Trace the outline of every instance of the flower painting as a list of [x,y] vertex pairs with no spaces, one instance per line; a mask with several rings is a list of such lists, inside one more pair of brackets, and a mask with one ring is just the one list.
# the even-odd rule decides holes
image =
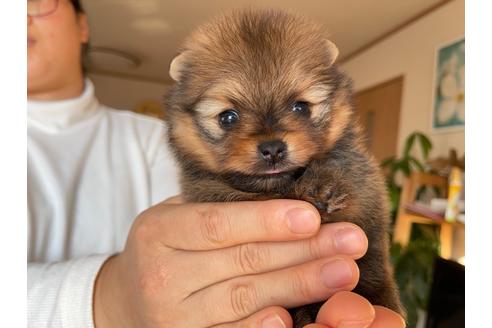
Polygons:
[[462,39],[442,47],[438,50],[437,57],[436,77],[434,93],[434,104],[432,121],[434,130],[442,130],[455,127],[464,127],[465,121],[465,40]]

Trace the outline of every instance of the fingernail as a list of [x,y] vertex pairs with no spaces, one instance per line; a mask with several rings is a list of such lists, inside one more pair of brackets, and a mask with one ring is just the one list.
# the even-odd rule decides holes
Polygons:
[[321,269],[321,278],[325,285],[330,288],[339,288],[347,286],[353,282],[353,274],[350,265],[346,261],[339,259],[335,259],[323,265]]
[[366,237],[360,229],[352,228],[345,228],[340,230],[335,233],[335,246],[337,251],[341,253],[349,255],[352,254],[358,254],[364,252],[364,247],[366,243]]
[[294,208],[289,210],[286,214],[288,221],[288,227],[292,232],[297,233],[303,234],[315,232],[318,228],[319,224],[318,223],[319,219],[313,211],[307,209],[299,208]]
[[276,314],[266,317],[263,321],[262,320],[261,327],[264,328],[286,328],[286,326],[279,316]]

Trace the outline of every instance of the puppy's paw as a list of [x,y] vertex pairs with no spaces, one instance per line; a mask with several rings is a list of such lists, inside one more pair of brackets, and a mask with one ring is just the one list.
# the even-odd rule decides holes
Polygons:
[[328,186],[324,188],[320,188],[318,193],[319,194],[315,195],[313,204],[321,213],[325,213],[330,214],[338,211],[343,209],[347,207],[347,203],[348,193],[341,193],[333,186]]
[[321,186],[312,186],[304,185],[297,188],[297,194],[298,198],[309,202],[315,206],[323,217],[326,215],[342,210],[348,206],[348,193],[344,192],[343,188],[339,187],[334,184],[328,184]]

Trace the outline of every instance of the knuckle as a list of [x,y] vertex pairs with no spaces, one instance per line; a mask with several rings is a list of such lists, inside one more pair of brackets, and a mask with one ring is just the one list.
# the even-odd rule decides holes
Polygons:
[[149,214],[145,212],[138,216],[133,225],[133,233],[135,237],[138,241],[143,241],[148,240],[153,233],[154,229],[149,221],[152,218]]
[[243,318],[253,313],[257,310],[258,306],[258,301],[256,289],[254,287],[251,283],[240,283],[232,285],[230,292],[230,304],[231,310],[233,314],[236,318]]
[[278,226],[273,224],[273,222],[279,222],[275,220],[272,220],[272,216],[268,214],[273,212],[269,211],[261,211],[259,217],[259,222],[260,228],[265,234],[269,236],[278,234],[279,229]]
[[267,250],[263,248],[263,249],[257,244],[253,244],[242,244],[237,247],[237,252],[235,258],[235,262],[242,272],[247,273],[252,273],[260,271],[264,263],[267,263]]
[[318,239],[316,238],[312,238],[308,240],[307,239],[306,244],[307,252],[311,259],[317,259],[322,257],[323,256],[323,252]]
[[303,300],[310,299],[312,298],[311,285],[310,287],[309,280],[311,279],[306,279],[307,275],[306,273],[300,270],[294,270],[292,274],[291,280],[291,284],[292,290],[294,295],[299,295]]
[[206,242],[213,245],[222,245],[230,236],[232,229],[230,219],[221,212],[213,208],[209,208],[199,212],[200,220],[201,233]]

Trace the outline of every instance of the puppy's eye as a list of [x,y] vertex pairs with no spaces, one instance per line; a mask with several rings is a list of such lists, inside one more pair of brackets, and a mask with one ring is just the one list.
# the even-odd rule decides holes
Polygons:
[[292,109],[293,112],[304,115],[308,115],[309,113],[309,104],[306,102],[302,101],[298,101],[293,104]]
[[239,121],[239,115],[236,110],[230,109],[219,114],[219,124],[224,128],[228,128],[232,127],[235,123]]

